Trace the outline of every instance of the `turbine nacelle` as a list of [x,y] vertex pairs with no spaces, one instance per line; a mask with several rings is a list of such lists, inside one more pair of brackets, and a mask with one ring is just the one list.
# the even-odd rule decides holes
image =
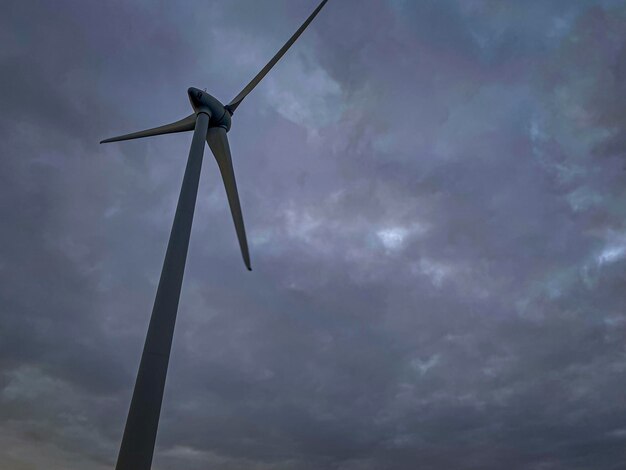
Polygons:
[[196,114],[203,113],[207,114],[210,119],[209,127],[222,127],[228,131],[231,129],[231,114],[223,104],[217,99],[206,92],[194,87],[190,87],[188,90],[188,96],[192,107]]

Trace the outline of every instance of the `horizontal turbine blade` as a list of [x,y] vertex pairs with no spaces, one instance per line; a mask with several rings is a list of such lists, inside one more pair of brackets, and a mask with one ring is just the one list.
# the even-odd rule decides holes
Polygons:
[[227,108],[232,114],[242,101],[258,84],[294,43],[313,20],[324,6],[328,0],[323,0],[313,12],[294,34],[268,63],[252,80],[227,106]]
[[192,114],[176,122],[153,128],[146,130],[106,139],[100,142],[100,144],[140,138],[188,131],[194,131],[196,119],[196,114]]
[[243,259],[247,269],[251,271],[251,267],[247,241],[244,223],[237,188],[226,130],[221,127],[215,127],[208,130],[206,140],[214,155],[218,164],[224,184],[241,251]]

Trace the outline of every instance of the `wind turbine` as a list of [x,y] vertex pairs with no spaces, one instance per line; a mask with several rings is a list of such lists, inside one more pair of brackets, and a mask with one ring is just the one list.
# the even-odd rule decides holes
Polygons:
[[141,360],[116,466],[116,470],[150,470],[152,460],[173,335],[189,242],[204,150],[204,140],[208,143],[217,161],[225,187],[244,263],[251,270],[250,260],[245,230],[233,168],[227,134],[231,127],[231,116],[244,99],[258,84],[293,44],[329,0],[323,0],[294,34],[267,64],[233,100],[225,106],[217,99],[204,91],[192,87],[188,89],[188,96],[194,112],[181,120],[154,128],[107,139],[100,143],[106,143],[180,132],[194,131],[181,189]]

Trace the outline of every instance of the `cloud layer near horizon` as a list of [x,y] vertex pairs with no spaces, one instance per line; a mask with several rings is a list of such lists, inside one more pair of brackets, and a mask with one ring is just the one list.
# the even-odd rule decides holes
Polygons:
[[[501,469],[619,469],[626,460],[626,288],[626,163],[626,8],[623,1],[414,1],[331,0],[294,48],[239,108],[229,135],[255,271],[243,268],[216,165],[207,150],[154,463],[155,470],[220,468],[230,470]],[[114,466],[186,158],[189,134],[99,146],[102,138],[164,123],[189,114],[186,87],[199,86],[227,102],[265,63],[314,7],[314,1],[81,2],[5,1],[0,8],[0,446],[0,468],[108,470]]]

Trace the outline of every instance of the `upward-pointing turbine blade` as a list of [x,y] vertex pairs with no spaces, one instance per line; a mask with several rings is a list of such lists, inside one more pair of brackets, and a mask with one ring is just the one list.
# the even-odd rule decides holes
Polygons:
[[313,12],[294,34],[268,63],[252,80],[227,106],[231,113],[232,114],[242,101],[258,84],[272,68],[282,57],[293,44],[312,21],[327,2],[329,0],[323,0]]
[[141,138],[165,134],[182,132],[195,130],[196,116],[194,113],[176,122],[153,128],[137,132],[102,140],[100,143],[106,143]]
[[221,173],[225,188],[240,247],[243,259],[247,269],[251,271],[251,266],[246,235],[244,223],[237,188],[226,130],[221,127],[215,127],[208,130],[206,139],[209,146],[216,159]]

